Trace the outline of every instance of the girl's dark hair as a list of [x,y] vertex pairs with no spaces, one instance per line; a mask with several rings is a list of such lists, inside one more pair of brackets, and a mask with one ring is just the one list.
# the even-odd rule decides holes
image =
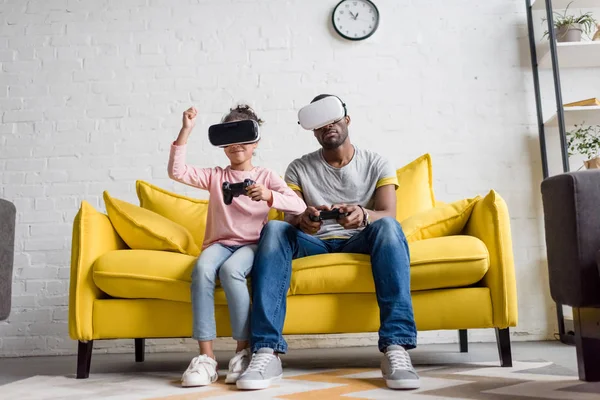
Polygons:
[[223,123],[230,122],[236,120],[244,120],[248,119],[256,121],[260,125],[262,125],[264,121],[258,117],[253,109],[248,105],[244,104],[240,104],[234,108],[231,108],[229,113],[224,117],[222,121]]

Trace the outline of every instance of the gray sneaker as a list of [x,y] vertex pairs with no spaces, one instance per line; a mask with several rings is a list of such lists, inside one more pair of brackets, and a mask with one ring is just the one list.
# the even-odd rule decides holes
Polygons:
[[253,354],[250,362],[246,370],[237,380],[236,385],[238,389],[247,390],[267,389],[271,383],[283,377],[281,361],[278,356],[275,355],[273,349],[267,348],[262,348]]
[[382,375],[388,387],[392,389],[418,389],[420,386],[420,380],[418,375],[412,365],[410,357],[407,351],[402,346],[392,345],[387,347],[384,359],[381,364]]

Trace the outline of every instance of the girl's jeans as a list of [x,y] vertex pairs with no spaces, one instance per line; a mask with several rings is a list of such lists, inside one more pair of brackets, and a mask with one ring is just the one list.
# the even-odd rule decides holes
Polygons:
[[191,297],[193,316],[193,339],[201,341],[208,341],[216,339],[216,327],[214,311],[215,307],[214,300],[215,284],[217,275],[226,295],[230,317],[233,339],[240,341],[248,340],[249,334],[250,299],[246,279],[252,268],[257,245],[237,246],[226,246],[219,244],[214,244],[205,249],[197,260],[192,274]]

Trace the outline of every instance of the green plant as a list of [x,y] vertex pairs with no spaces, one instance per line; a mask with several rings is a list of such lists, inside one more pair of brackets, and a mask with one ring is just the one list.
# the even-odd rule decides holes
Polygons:
[[[581,26],[582,31],[588,35],[591,38],[589,35],[594,31],[597,22],[594,18],[591,12],[588,12],[579,16],[567,15],[568,9],[572,2],[570,2],[565,9],[563,14],[558,13],[554,11],[554,25],[556,30],[562,27],[566,27],[575,26],[577,29],[577,25]],[[549,35],[549,31],[545,31],[543,37],[543,38]],[[541,21],[545,22],[547,20],[545,18]]]
[[566,135],[567,139],[569,156],[578,155],[583,155],[589,160],[600,156],[600,125],[592,126],[586,126],[582,125],[574,125],[575,129],[567,132]]

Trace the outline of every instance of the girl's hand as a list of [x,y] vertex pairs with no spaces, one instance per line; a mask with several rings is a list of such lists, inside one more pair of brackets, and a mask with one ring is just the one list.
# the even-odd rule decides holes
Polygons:
[[252,200],[257,201],[266,201],[271,204],[273,198],[272,191],[261,184],[257,183],[255,185],[249,186],[247,190],[247,194]]
[[182,129],[188,132],[192,132],[191,131],[194,127],[196,122],[197,112],[196,108],[194,107],[190,107],[190,108],[186,110],[183,114],[183,127]]

